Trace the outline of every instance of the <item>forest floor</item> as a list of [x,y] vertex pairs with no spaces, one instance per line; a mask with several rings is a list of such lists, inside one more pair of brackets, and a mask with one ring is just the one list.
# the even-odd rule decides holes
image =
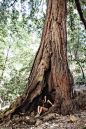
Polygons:
[[[50,113],[42,117],[42,118],[41,120],[39,116],[39,118],[35,118],[34,114],[33,113],[32,111],[32,116],[23,116],[15,115],[13,120],[7,121],[9,122],[0,123],[0,129],[86,129],[86,110],[80,110],[75,113],[77,114],[65,115],[67,116],[60,115],[56,113]],[[75,88],[76,89],[80,89],[85,91],[86,94],[86,86],[84,85],[80,85],[82,86],[75,85],[74,89]]]
[[[44,117],[46,118],[42,120],[41,119],[37,119],[35,124],[34,125],[30,125],[24,122],[24,121],[16,123],[11,121],[11,119],[9,122],[0,124],[0,129],[86,129],[86,111],[80,111],[77,113],[72,115],[68,115],[64,116],[53,113],[49,115],[52,116],[52,119],[48,121],[48,116]],[[27,119],[31,119],[27,116],[26,117]]]

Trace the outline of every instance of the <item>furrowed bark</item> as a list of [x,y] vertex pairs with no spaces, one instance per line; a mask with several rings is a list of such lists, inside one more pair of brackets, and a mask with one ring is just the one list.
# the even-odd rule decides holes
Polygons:
[[[5,116],[12,114],[10,115],[12,115],[19,112],[24,113],[28,112],[28,114],[37,107],[41,100],[44,94],[50,93],[51,97],[52,99],[53,97],[54,105],[54,109],[63,114],[69,114],[69,112],[72,112],[72,107],[73,109],[71,98],[72,94],[73,78],[70,72],[67,61],[67,38],[66,23],[67,15],[66,17],[67,9],[67,0],[48,0],[48,3],[46,15],[44,27],[43,31],[40,45],[37,53],[36,54],[35,58],[30,75],[28,79],[28,83],[25,89],[25,91],[23,95],[21,97],[17,98],[15,102],[14,103],[5,114]],[[56,92],[52,93],[53,89]],[[14,106],[14,110],[12,110],[13,108]]]

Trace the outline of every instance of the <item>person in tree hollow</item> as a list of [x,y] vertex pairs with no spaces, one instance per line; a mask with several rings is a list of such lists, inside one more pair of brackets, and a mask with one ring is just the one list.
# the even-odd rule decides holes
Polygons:
[[49,107],[49,103],[52,107],[53,106],[55,105],[53,104],[52,103],[49,99],[47,101],[47,96],[45,94],[43,102],[43,106],[38,106],[38,111],[37,109],[38,112],[36,116],[34,117],[39,117],[43,110],[44,111],[48,111],[50,106]]

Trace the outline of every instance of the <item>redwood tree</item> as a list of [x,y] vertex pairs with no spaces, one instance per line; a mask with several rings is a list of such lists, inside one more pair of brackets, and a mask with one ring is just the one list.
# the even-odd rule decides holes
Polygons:
[[48,94],[54,103],[54,107],[53,107],[49,110],[52,111],[57,111],[57,112],[65,115],[71,113],[73,108],[72,97],[72,87],[74,83],[72,75],[70,72],[68,65],[67,58],[67,32],[66,28],[67,14],[67,0],[48,0],[47,7],[46,16],[43,31],[40,45],[35,57],[35,58],[30,75],[28,79],[28,83],[22,96],[16,99],[16,101],[11,105],[9,109],[5,114],[5,116],[10,115],[17,113],[27,113],[29,114],[32,110],[36,110],[38,105],[39,105],[42,98],[45,94]]

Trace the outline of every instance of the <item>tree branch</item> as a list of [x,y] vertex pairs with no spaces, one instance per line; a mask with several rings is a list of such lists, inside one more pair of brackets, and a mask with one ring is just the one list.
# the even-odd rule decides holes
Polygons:
[[9,8],[14,5],[14,3],[17,1],[15,0],[14,1],[10,6],[7,7]]
[[80,16],[80,18],[83,23],[85,27],[86,30],[86,21],[84,17],[83,16],[82,10],[80,4],[79,0],[75,0],[76,5],[78,12]]
[[[9,8],[15,4],[16,0],[14,0],[14,1],[10,6],[6,7]],[[3,0],[3,2],[0,7],[3,5],[4,5],[5,1],[6,0]]]
[[5,0],[3,0],[2,5],[1,3],[0,7],[4,5],[3,4],[5,3]]

